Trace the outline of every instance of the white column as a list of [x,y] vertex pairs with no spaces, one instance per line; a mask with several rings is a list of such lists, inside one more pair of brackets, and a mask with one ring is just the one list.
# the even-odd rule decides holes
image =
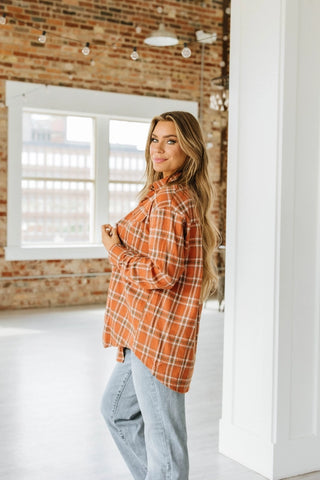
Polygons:
[[226,283],[223,407],[220,429],[220,452],[230,457],[270,479],[275,480],[320,469],[320,254],[320,179],[319,156],[320,122],[320,0],[232,0],[231,25],[230,96],[227,220]]

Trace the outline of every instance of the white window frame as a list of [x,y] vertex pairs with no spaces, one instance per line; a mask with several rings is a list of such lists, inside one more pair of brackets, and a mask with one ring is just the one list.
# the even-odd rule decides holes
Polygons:
[[[105,181],[108,177],[108,127],[109,119],[149,122],[152,117],[166,111],[185,110],[197,116],[198,112],[198,102],[116,93],[12,81],[6,81],[6,105],[8,109],[8,193],[7,216],[7,245],[5,249],[5,260],[44,260],[67,259],[106,258],[106,252],[100,241],[100,225],[107,221],[108,201],[108,193]],[[22,164],[21,156],[22,150],[22,117],[24,109],[47,113],[92,116],[96,120],[95,139],[95,220],[95,231],[96,243],[78,245],[52,245],[44,246],[40,245],[26,246],[21,244],[21,186]]]

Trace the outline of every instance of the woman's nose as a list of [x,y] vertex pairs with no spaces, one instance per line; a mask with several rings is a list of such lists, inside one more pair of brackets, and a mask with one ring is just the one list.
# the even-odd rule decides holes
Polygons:
[[158,142],[155,144],[154,143],[155,151],[158,152],[163,152],[164,150],[164,143],[160,141]]

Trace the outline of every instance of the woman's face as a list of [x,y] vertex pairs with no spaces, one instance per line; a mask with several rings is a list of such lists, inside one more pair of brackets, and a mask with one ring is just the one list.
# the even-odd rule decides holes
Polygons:
[[163,173],[163,177],[166,177],[172,174],[179,169],[183,165],[186,158],[186,155],[181,148],[178,142],[175,125],[172,121],[159,121],[154,128],[151,139],[150,148],[150,155],[153,165],[154,171]]

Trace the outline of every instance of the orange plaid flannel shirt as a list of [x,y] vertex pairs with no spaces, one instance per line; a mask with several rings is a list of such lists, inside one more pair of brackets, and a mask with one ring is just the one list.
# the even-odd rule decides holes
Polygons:
[[183,393],[188,391],[193,373],[196,351],[200,316],[202,306],[200,300],[203,267],[202,230],[193,200],[185,187],[169,182],[164,178],[154,183],[145,199],[140,202],[138,206],[118,223],[118,233],[122,243],[113,245],[109,251],[109,259],[113,267],[108,291],[103,336],[104,347],[114,346],[119,347],[117,361],[124,361],[123,349],[128,348],[148,367],[156,378],[171,389]]

